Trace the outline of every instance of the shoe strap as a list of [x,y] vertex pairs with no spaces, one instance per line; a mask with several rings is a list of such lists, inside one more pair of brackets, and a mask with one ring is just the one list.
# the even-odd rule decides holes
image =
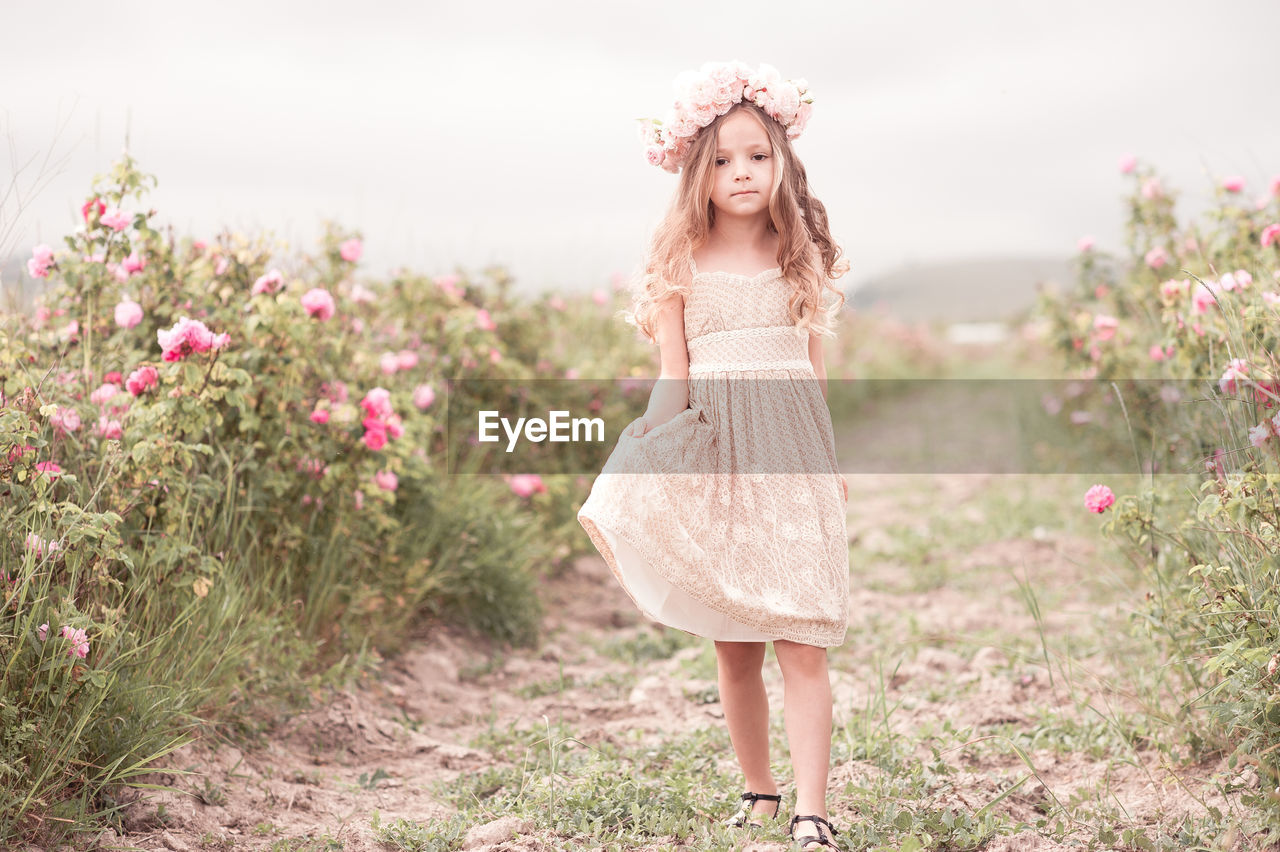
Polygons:
[[[830,830],[833,836],[839,834],[838,830],[825,819],[816,815],[795,815],[791,821],[790,830],[792,837],[803,845],[808,842],[815,842],[821,845],[836,848],[829,838],[823,833],[822,826]],[[795,826],[802,821],[810,821],[817,825],[818,835],[814,837],[796,838],[794,832]]]
[[753,805],[756,800],[762,800],[772,802],[781,802],[781,794],[760,794],[752,792],[744,792],[741,797],[744,802],[751,802]]

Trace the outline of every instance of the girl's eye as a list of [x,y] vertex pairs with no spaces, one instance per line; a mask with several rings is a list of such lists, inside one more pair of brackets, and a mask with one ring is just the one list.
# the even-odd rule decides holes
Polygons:
[[765,159],[768,156],[762,153],[758,153],[753,155],[753,159],[761,161]]
[[727,159],[723,158],[716,158],[715,165],[719,166],[727,163]]

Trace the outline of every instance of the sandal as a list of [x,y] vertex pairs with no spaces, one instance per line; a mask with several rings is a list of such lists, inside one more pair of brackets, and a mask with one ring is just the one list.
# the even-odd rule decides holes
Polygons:
[[772,818],[777,818],[780,807],[781,796],[777,794],[762,794],[747,792],[742,795],[742,803],[739,810],[735,815],[724,822],[726,827],[741,827],[748,825],[758,828],[762,827],[762,823],[754,821],[753,817],[763,817],[763,814],[755,814],[753,810],[754,803],[758,800],[775,802],[775,810]]
[[[823,830],[824,825],[830,830],[833,836],[839,833],[826,819],[815,815],[796,815],[791,821],[789,830],[792,840],[800,844],[801,849],[813,848],[817,846],[827,847],[833,849],[839,849],[831,838],[827,837]],[[814,823],[818,831],[816,836],[796,837],[795,828],[800,821],[810,821]]]

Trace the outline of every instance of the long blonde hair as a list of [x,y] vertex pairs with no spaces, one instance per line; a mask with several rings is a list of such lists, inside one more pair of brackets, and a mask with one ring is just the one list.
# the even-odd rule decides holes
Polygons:
[[778,265],[794,290],[787,306],[792,323],[819,335],[834,336],[835,317],[846,300],[842,291],[830,282],[846,273],[849,263],[841,259],[841,250],[831,237],[825,206],[810,193],[805,168],[795,153],[783,127],[755,105],[744,100],[716,119],[693,138],[675,195],[664,218],[653,235],[643,273],[632,284],[633,307],[625,317],[651,341],[656,341],[656,318],[666,300],[677,294],[688,297],[692,284],[691,253],[706,242],[716,214],[710,199],[719,128],[724,120],[738,110],[748,110],[763,126],[771,142],[775,167],[769,202],[771,226],[779,236]]

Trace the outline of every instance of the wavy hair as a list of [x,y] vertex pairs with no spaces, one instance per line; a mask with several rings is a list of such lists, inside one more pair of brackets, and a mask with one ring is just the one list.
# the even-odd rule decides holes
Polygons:
[[742,109],[749,112],[761,123],[770,140],[774,162],[774,173],[769,202],[770,226],[779,236],[777,264],[793,289],[788,305],[790,318],[798,328],[810,328],[810,333],[833,337],[837,314],[846,300],[841,290],[830,283],[847,272],[849,263],[841,258],[842,251],[831,236],[825,207],[810,191],[804,166],[794,152],[784,128],[753,103],[743,101],[715,119],[693,138],[675,195],[652,238],[643,272],[632,284],[633,305],[624,318],[639,329],[650,342],[656,342],[656,319],[666,300],[677,294],[688,297],[692,286],[691,252],[705,243],[715,220],[715,209],[710,200],[719,127],[727,117]]

